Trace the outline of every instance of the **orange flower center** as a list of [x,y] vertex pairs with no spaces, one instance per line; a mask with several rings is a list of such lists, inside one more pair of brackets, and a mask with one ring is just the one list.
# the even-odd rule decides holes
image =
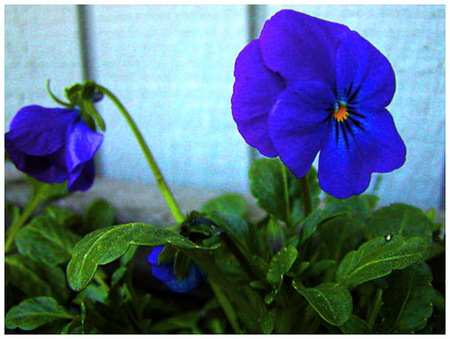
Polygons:
[[333,114],[334,118],[339,122],[341,122],[348,118],[349,112],[348,114],[347,108],[345,104],[340,103],[339,102],[338,107]]

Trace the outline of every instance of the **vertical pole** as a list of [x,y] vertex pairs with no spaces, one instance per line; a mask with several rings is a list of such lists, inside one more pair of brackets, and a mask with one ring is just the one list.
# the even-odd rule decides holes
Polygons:
[[89,45],[90,45],[88,28],[89,28],[87,9],[88,5],[76,5],[76,9],[78,28],[78,37],[80,50],[81,66],[82,76],[84,81],[88,80],[92,80],[92,74]]

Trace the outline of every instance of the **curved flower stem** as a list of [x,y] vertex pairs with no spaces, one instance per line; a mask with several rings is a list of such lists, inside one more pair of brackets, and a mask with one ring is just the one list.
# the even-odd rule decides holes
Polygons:
[[165,199],[168,206],[174,218],[178,223],[182,223],[185,219],[159,168],[153,156],[140,131],[131,116],[116,96],[106,88],[100,85],[96,84],[96,89],[108,97],[115,105],[119,110],[125,119],[131,129],[137,140],[153,174],[160,190]]
[[41,198],[38,194],[34,194],[28,201],[19,217],[16,218],[13,222],[6,234],[5,249],[5,253],[10,252],[14,247],[14,241],[17,233],[23,225],[29,218],[33,212],[41,202]]

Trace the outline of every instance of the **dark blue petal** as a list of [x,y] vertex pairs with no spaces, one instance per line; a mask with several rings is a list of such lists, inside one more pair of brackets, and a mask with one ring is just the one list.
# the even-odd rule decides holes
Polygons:
[[388,106],[392,99],[395,91],[395,75],[392,67],[387,58],[378,51],[372,44],[355,32],[350,32],[343,40],[339,46],[337,53],[336,64],[336,68],[338,99],[346,101],[350,104],[355,105],[369,105],[373,107],[384,107]]
[[335,91],[335,62],[336,52],[341,39],[350,31],[343,25],[322,20],[305,14],[290,10],[282,10],[277,13],[269,20],[265,24],[260,36],[263,59],[266,66],[275,72],[279,72],[288,83],[304,80],[313,80],[323,82]]
[[269,117],[269,132],[273,143],[278,152],[283,163],[298,177],[304,176],[310,168],[324,141],[324,137],[329,133],[330,127],[330,117],[335,109],[334,99],[334,95],[330,88],[322,83],[311,81],[304,81],[296,83],[293,87],[286,90],[281,94],[274,108]]
[[158,263],[158,259],[160,254],[164,248],[164,246],[154,246],[152,250],[147,259],[148,262],[153,265],[157,265]]
[[188,274],[184,280],[180,281],[176,279],[166,282],[165,283],[166,286],[173,291],[180,293],[186,293],[193,290],[199,286],[204,280],[206,276],[204,272],[198,268],[195,264],[191,263]]
[[14,163],[17,168],[28,175],[40,181],[48,183],[63,182],[68,179],[67,169],[64,161],[65,157],[63,148],[52,154],[45,156],[32,156],[19,150],[10,136],[10,132],[5,134],[5,148],[9,155],[10,160]]
[[174,260],[164,264],[158,265],[158,258],[164,247],[165,246],[155,246],[147,258],[147,260],[151,265],[151,269],[153,276],[162,281],[166,287],[175,292],[184,293],[191,291],[200,285],[206,277],[206,275],[195,263],[191,262],[189,268],[187,276],[181,281],[176,278],[173,269]]
[[273,157],[277,156],[277,152],[273,147],[268,135],[268,115],[274,104],[278,95],[284,88],[284,81],[276,74],[268,69],[263,63],[260,48],[259,40],[254,40],[243,49],[236,59],[235,68],[235,81],[231,100],[233,117],[238,127],[239,131],[248,144],[258,149],[259,152],[269,157]]
[[321,188],[329,194],[337,198],[344,199],[354,195],[360,194],[366,190],[370,182],[370,178],[371,174],[360,152],[358,141],[351,132],[346,123],[347,120],[343,122],[338,122],[333,119],[331,123],[333,124],[331,131],[320,153],[319,160],[318,177]]
[[75,121],[79,114],[78,110],[72,110],[56,108],[46,108],[34,105],[22,108],[15,116],[10,125],[10,139],[14,141],[16,148],[27,154],[37,156],[47,155],[53,153],[65,144],[67,131]]
[[355,136],[359,151],[369,171],[382,173],[392,171],[402,166],[406,159],[406,147],[397,130],[391,114],[385,108],[373,108],[366,107],[358,109],[358,114],[363,118],[354,117],[356,124],[349,122],[352,127],[352,132]]
[[94,155],[99,148],[103,140],[103,136],[100,134],[90,129],[84,121],[80,120],[74,124],[73,129],[69,133],[67,140],[66,151],[66,159],[69,172],[72,172],[77,166],[90,160],[94,157]]
[[68,187],[68,191],[72,192],[77,191],[85,191],[89,189],[92,185],[94,181],[95,177],[95,167],[94,160],[92,159],[84,163],[78,165],[73,171],[69,173]]

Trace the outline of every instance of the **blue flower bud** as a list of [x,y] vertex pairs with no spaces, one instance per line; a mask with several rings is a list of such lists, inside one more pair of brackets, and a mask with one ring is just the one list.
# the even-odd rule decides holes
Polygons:
[[191,261],[189,267],[187,275],[184,279],[180,280],[177,279],[174,272],[174,261],[173,259],[166,263],[158,264],[158,259],[164,247],[165,246],[157,246],[152,250],[147,259],[151,266],[151,272],[155,277],[163,282],[163,284],[171,290],[178,293],[186,293],[193,290],[201,284],[207,276],[196,264]]

